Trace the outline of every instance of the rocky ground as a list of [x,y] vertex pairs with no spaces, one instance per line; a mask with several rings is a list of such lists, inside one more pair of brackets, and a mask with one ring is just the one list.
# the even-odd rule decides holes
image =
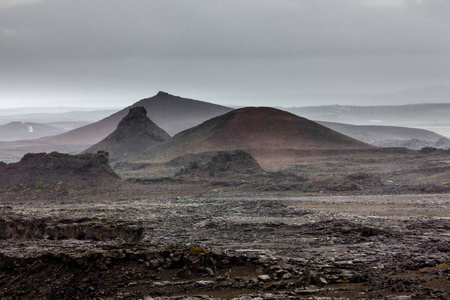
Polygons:
[[197,185],[195,194],[226,192],[278,192],[308,195],[357,195],[421,193],[450,193],[450,150],[427,148],[418,151],[401,148],[379,148],[359,151],[345,150],[306,151],[296,154],[302,157],[294,163],[286,165],[258,165],[252,156],[245,152],[211,152],[182,156],[166,164],[138,164],[134,165],[116,164],[114,169],[124,180],[152,185],[152,189],[165,189],[182,191],[193,190],[187,186]]
[[8,299],[214,299],[450,299],[450,194],[354,196],[303,196],[240,192],[197,196],[177,196],[160,198],[100,197],[90,200],[3,200],[0,205],[0,297]]

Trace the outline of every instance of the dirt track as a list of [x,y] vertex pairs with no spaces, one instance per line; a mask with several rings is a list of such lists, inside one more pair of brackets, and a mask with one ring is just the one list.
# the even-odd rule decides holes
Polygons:
[[[239,194],[133,200],[101,200],[89,201],[1,203],[0,231],[15,233],[0,241],[0,274],[1,296],[8,299],[41,297],[56,298],[150,299],[157,296],[204,295],[219,298],[229,298],[248,295],[239,299],[274,298],[311,298],[329,297],[360,298],[407,297],[401,299],[444,299],[449,296],[447,288],[450,284],[450,195],[319,196],[315,197],[292,197],[263,194]],[[42,235],[37,234],[36,228],[40,228]],[[29,225],[40,221],[39,226]]]

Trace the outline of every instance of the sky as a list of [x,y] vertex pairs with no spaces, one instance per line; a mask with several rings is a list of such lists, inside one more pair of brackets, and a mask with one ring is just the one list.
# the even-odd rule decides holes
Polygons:
[[[304,106],[328,104],[342,104],[363,105],[375,104],[363,97],[347,97],[342,95],[353,95],[388,93],[406,89],[450,85],[450,1],[444,0],[164,0],[0,0],[0,107],[51,106],[122,107],[162,91],[185,97],[228,105]],[[339,98],[314,96],[340,94]]]

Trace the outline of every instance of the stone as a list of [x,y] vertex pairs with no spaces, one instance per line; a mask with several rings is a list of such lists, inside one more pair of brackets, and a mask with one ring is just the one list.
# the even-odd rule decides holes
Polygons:
[[260,276],[259,274],[258,279],[263,282],[267,282],[271,280],[271,277],[269,275],[265,274],[261,275]]
[[149,265],[150,263],[150,268],[155,269],[159,267],[160,265],[159,261],[155,259],[151,259],[153,260],[150,260]]
[[206,274],[210,277],[214,277],[214,271],[210,268],[206,267],[205,270]]

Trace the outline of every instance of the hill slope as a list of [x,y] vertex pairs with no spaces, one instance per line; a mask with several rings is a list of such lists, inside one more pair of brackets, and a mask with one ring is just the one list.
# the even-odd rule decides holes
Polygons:
[[128,115],[122,119],[114,132],[98,143],[84,151],[84,153],[95,153],[101,150],[109,152],[110,162],[120,160],[131,155],[136,154],[150,147],[158,144],[166,140],[170,139],[170,136],[147,117],[147,112],[144,107],[137,106],[130,109]]
[[44,142],[55,145],[68,144],[81,144],[92,145],[99,142],[113,132],[119,123],[128,113],[130,107],[143,106],[147,111],[147,116],[156,124],[169,134],[172,135],[186,129],[197,125],[209,119],[223,114],[232,110],[231,108],[200,101],[174,96],[164,92],[160,92],[156,95],[149,98],[143,99],[124,109],[110,116],[92,124],[82,127],[60,135],[44,139]]
[[29,139],[35,139],[47,136],[50,136],[62,133],[65,131],[58,128],[44,124],[28,122],[23,123],[18,121],[14,121],[4,125],[0,125],[0,141],[13,141]]
[[366,149],[374,147],[336,132],[309,120],[278,109],[263,107],[258,108],[250,107],[232,111],[226,114],[207,121],[198,126],[179,133],[171,139],[128,159],[127,162],[136,162],[165,163],[177,157],[191,153],[199,153],[209,151],[220,151],[245,150],[250,152],[260,164],[281,163],[292,161],[296,159],[296,152],[320,149]]

